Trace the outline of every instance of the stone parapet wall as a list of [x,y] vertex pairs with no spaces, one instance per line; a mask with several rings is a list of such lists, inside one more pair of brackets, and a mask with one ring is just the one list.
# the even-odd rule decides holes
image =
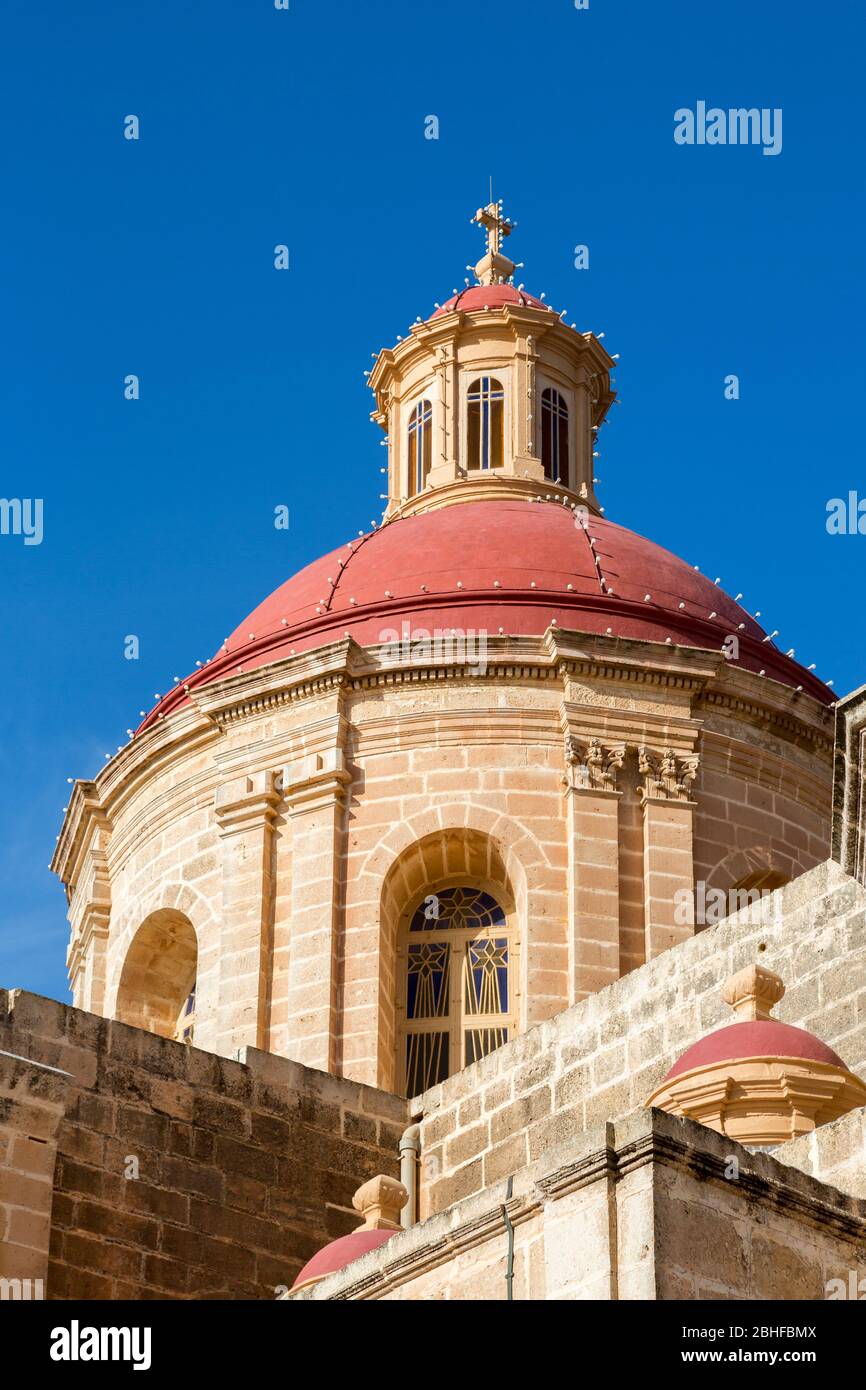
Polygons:
[[[355,1228],[358,1220],[350,1202],[359,1182],[380,1172],[398,1176],[398,1141],[406,1122],[406,1101],[249,1048],[234,1062],[22,991],[0,991],[0,1048],[35,1059],[26,1063],[0,1055],[0,1146],[42,1203],[26,1221],[12,1211],[11,1237],[46,1238],[51,1205],[48,1298],[267,1298],[291,1283],[303,1263],[326,1242]],[[56,1154],[36,1155],[28,1139],[56,1133]],[[38,1261],[21,1257],[12,1272],[36,1270]],[[69,1072],[61,1089],[47,1065]],[[24,1181],[13,1174],[12,1205],[17,1207],[15,1182]],[[38,1157],[43,1171],[27,1171]]]
[[812,1175],[821,1181],[849,1194],[866,1200],[866,1108],[861,1108],[779,1147],[774,1154],[781,1161]]
[[513,1300],[525,1300],[824,1299],[830,1280],[847,1280],[851,1269],[866,1275],[866,1203],[841,1193],[766,1154],[756,1154],[706,1128],[656,1111],[642,1110],[580,1134],[575,1124],[568,1137],[514,1175],[511,1193],[502,1180],[418,1226],[395,1235],[387,1245],[292,1298],[301,1301],[348,1300],[507,1300],[510,1241],[505,1213],[514,1231],[512,1281]]
[[0,1051],[0,1282],[0,1298],[42,1298],[47,1285],[52,1212],[53,1185],[60,1128],[68,1098],[69,1074],[8,1052]]
[[411,1109],[422,1125],[421,1215],[430,1215],[519,1171],[561,1140],[642,1105],[680,1054],[710,1030],[734,1020],[720,993],[725,979],[742,967],[757,960],[789,981],[789,990],[774,1012],[783,1021],[809,1029],[834,1048],[854,1071],[866,1072],[866,891],[830,860],[773,895],[765,912],[746,909],[682,944],[556,1017],[529,1031],[412,1102]]

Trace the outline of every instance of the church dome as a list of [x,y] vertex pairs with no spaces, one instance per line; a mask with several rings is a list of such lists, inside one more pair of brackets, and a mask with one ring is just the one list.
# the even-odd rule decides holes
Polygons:
[[469,312],[487,309],[501,308],[507,305],[516,305],[552,311],[551,307],[540,299],[510,284],[505,283],[496,285],[472,285],[452,296],[447,302],[437,309],[431,317],[436,318],[447,313],[459,311]]
[[[495,500],[470,502],[394,520],[313,562],[275,590],[238,626],[215,657],[185,682],[192,688],[342,639],[347,632],[360,646],[399,640],[406,622],[413,634],[449,630],[539,637],[553,624],[565,629],[719,651],[727,636],[739,637],[739,665],[793,688],[800,687],[826,705],[835,697],[826,686],[768,642],[761,626],[714,582],[664,548],[626,528],[599,517],[577,518],[569,506],[545,501]],[[186,701],[181,683],[150,712],[146,724]]]

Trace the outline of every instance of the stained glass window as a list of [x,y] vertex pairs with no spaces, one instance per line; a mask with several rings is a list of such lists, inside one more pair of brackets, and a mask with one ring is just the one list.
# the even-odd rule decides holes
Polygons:
[[504,938],[474,940],[468,943],[464,963],[464,1007],[467,1015],[486,1014],[502,1014],[508,1012],[508,941]]
[[541,399],[542,448],[542,460],[545,476],[552,481],[568,486],[568,407],[562,395],[552,388],[544,388]]
[[503,462],[504,442],[504,391],[500,382],[495,378],[484,376],[473,381],[469,388],[467,399],[467,469],[474,470],[501,467]]
[[407,981],[407,1019],[440,1017],[447,1014],[449,973],[449,943],[424,942],[409,945]]
[[432,463],[432,406],[429,400],[423,400],[416,405],[412,412],[408,428],[409,474],[409,495],[413,496],[422,491],[426,483]]
[[469,887],[444,888],[435,894],[428,894],[412,916],[410,931],[441,930],[450,928],[475,930],[505,923],[505,915],[500,905],[492,895],[481,890]]
[[513,1030],[514,965],[511,938],[505,912],[493,894],[471,885],[448,886],[426,894],[410,918],[405,949],[405,988],[400,1050],[405,1072],[406,1094],[414,1096],[461,1068],[476,1061],[507,1040]]

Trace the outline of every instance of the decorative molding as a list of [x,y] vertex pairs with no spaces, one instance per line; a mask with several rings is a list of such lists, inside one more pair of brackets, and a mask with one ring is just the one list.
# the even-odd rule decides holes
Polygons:
[[[502,1183],[487,1192],[463,1200],[418,1225],[398,1233],[384,1247],[322,1280],[330,1299],[341,1301],[376,1299],[502,1234],[504,1208],[516,1228],[565,1196],[600,1182],[616,1183],[640,1168],[662,1166],[731,1191],[729,1172],[732,1152],[739,1162],[737,1189],[745,1201],[760,1203],[762,1210],[778,1211],[821,1231],[833,1230],[848,1240],[864,1240],[866,1221],[861,1202],[764,1154],[750,1152],[736,1141],[688,1120],[675,1119],[658,1110],[650,1110],[575,1136],[552,1152],[552,1166],[533,1165],[520,1176],[530,1185],[509,1199]],[[313,1295],[301,1291],[286,1297],[304,1299]]]
[[[832,753],[834,740],[831,732],[826,733],[816,728],[805,719],[801,719],[781,712],[769,705],[712,689],[702,691],[696,698],[695,712],[699,714],[701,707],[722,709],[736,716],[745,716],[754,721],[762,729],[769,727],[775,730],[807,739],[817,752]],[[817,710],[824,711],[823,707],[810,696],[802,695],[799,699],[808,699]]]
[[345,766],[345,757],[342,747],[335,747],[320,753],[311,753],[286,766],[276,779],[276,785],[285,798],[290,815],[294,816],[337,804],[341,806],[345,804],[348,786],[352,780],[352,776]]
[[214,809],[220,835],[224,836],[243,832],[273,823],[281,797],[274,773],[267,771],[235,779],[217,788],[214,804]]
[[626,750],[625,742],[605,746],[599,738],[592,738],[588,742],[568,733],[565,740],[566,775],[563,781],[568,790],[594,792],[616,792],[617,773],[622,766]]
[[680,755],[670,748],[658,752],[643,745],[638,747],[638,761],[640,774],[645,778],[644,786],[638,790],[642,800],[660,800],[690,802],[691,787],[697,776],[700,757],[696,754]]

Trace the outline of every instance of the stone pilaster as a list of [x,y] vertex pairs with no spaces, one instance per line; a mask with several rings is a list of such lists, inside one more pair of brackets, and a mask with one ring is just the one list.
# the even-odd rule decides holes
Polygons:
[[[643,746],[639,750],[639,770],[645,781],[640,790],[644,822],[644,888],[645,956],[647,961],[693,934],[694,871],[693,862],[693,817],[696,804],[689,796],[691,786],[697,776],[698,758],[695,754],[681,755],[669,749],[658,752]],[[685,913],[677,911],[678,902],[689,902],[690,908],[687,922],[677,922]]]
[[621,794],[616,788],[616,775],[625,754],[625,744],[605,746],[597,738],[586,742],[570,734],[566,739],[566,775],[564,779],[567,807],[568,873],[569,1003],[577,1002],[618,979],[620,972],[619,926],[619,801]]
[[332,1072],[336,1071],[338,938],[342,900],[342,863],[346,788],[352,777],[345,767],[343,749],[338,746],[322,752],[310,754],[284,768],[281,781],[291,825],[292,850],[291,934],[287,990],[288,1014],[285,1054],[305,1065]]
[[272,848],[273,828],[280,799],[273,772],[266,771],[235,779],[218,787],[215,808],[222,845],[222,911],[216,1041],[216,1052],[233,1057],[242,1046],[265,1047],[271,958],[273,885]]
[[111,894],[106,851],[96,843],[87,853],[87,869],[80,892],[82,901],[73,903],[73,931],[67,955],[68,976],[75,1006],[101,1016],[104,1011],[108,940],[111,909]]

